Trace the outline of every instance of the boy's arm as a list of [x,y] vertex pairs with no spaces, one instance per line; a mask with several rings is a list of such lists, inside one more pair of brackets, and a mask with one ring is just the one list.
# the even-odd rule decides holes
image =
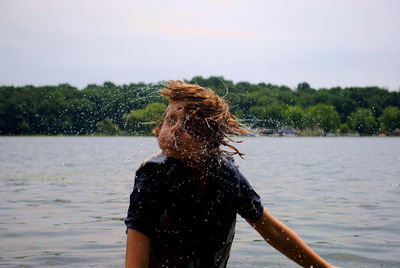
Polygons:
[[260,218],[257,222],[253,223],[248,220],[249,224],[253,226],[268,243],[283,254],[303,267],[334,267],[328,263],[319,256],[309,247],[305,243],[295,232],[274,217],[265,207]]
[[128,228],[127,239],[125,266],[127,268],[147,268],[149,264],[150,248],[150,239],[145,235],[139,232],[134,229]]

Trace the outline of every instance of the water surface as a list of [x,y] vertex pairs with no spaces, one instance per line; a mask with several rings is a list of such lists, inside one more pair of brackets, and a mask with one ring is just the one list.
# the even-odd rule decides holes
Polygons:
[[[41,267],[45,266],[100,267],[123,267],[126,235],[123,220],[126,214],[135,170],[145,158],[157,152],[158,148],[154,138],[120,137],[0,137],[0,266]],[[241,169],[260,195],[264,204],[275,216],[293,229],[319,254],[330,262],[343,267],[400,267],[400,138],[369,138],[247,138],[238,148],[247,154],[245,160],[236,159]],[[235,239],[228,267],[298,267],[270,246],[239,216]]]

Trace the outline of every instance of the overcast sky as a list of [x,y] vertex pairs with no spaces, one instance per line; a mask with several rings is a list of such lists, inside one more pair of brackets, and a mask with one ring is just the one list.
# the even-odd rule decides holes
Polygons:
[[398,91],[400,84],[400,0],[297,0],[255,1],[247,0],[157,1],[47,0],[0,0],[0,85],[40,85],[66,83],[82,88],[91,83],[101,84],[106,81],[122,84],[133,82],[157,82],[163,80],[191,78],[196,75],[207,77],[213,75],[223,76],[235,82],[244,81],[255,83],[263,82],[294,87],[300,82],[305,81],[315,88],[342,86],[367,86],[374,85]]

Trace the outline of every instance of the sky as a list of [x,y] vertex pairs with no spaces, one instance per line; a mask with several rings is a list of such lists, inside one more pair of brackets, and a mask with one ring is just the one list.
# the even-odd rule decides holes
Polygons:
[[299,82],[307,82],[314,88],[323,88],[357,86],[378,86],[394,91],[400,90],[400,0],[244,0],[152,1],[92,0],[0,0],[0,85],[56,85],[65,82],[82,89],[89,84],[101,84],[105,81],[111,81],[119,85],[139,82],[154,83],[165,80],[190,79],[194,76],[221,76],[235,82],[245,81],[253,83],[263,82],[295,88]]

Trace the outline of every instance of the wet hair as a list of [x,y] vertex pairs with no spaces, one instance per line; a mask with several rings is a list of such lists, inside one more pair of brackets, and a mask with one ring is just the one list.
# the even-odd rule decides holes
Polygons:
[[[229,136],[233,135],[237,136],[248,132],[240,126],[236,117],[230,113],[228,104],[212,90],[208,88],[202,87],[196,84],[189,84],[179,80],[177,81],[170,81],[165,84],[165,88],[161,91],[161,95],[166,96],[169,102],[177,102],[183,106],[187,115],[182,125],[185,131],[199,140],[206,142],[208,149],[219,149],[220,145],[226,146],[235,151],[231,152],[224,151],[230,155],[237,154],[241,157],[245,155],[228,142],[242,142],[232,140]],[[153,129],[153,134],[157,137],[162,126],[164,117],[159,125]]]

